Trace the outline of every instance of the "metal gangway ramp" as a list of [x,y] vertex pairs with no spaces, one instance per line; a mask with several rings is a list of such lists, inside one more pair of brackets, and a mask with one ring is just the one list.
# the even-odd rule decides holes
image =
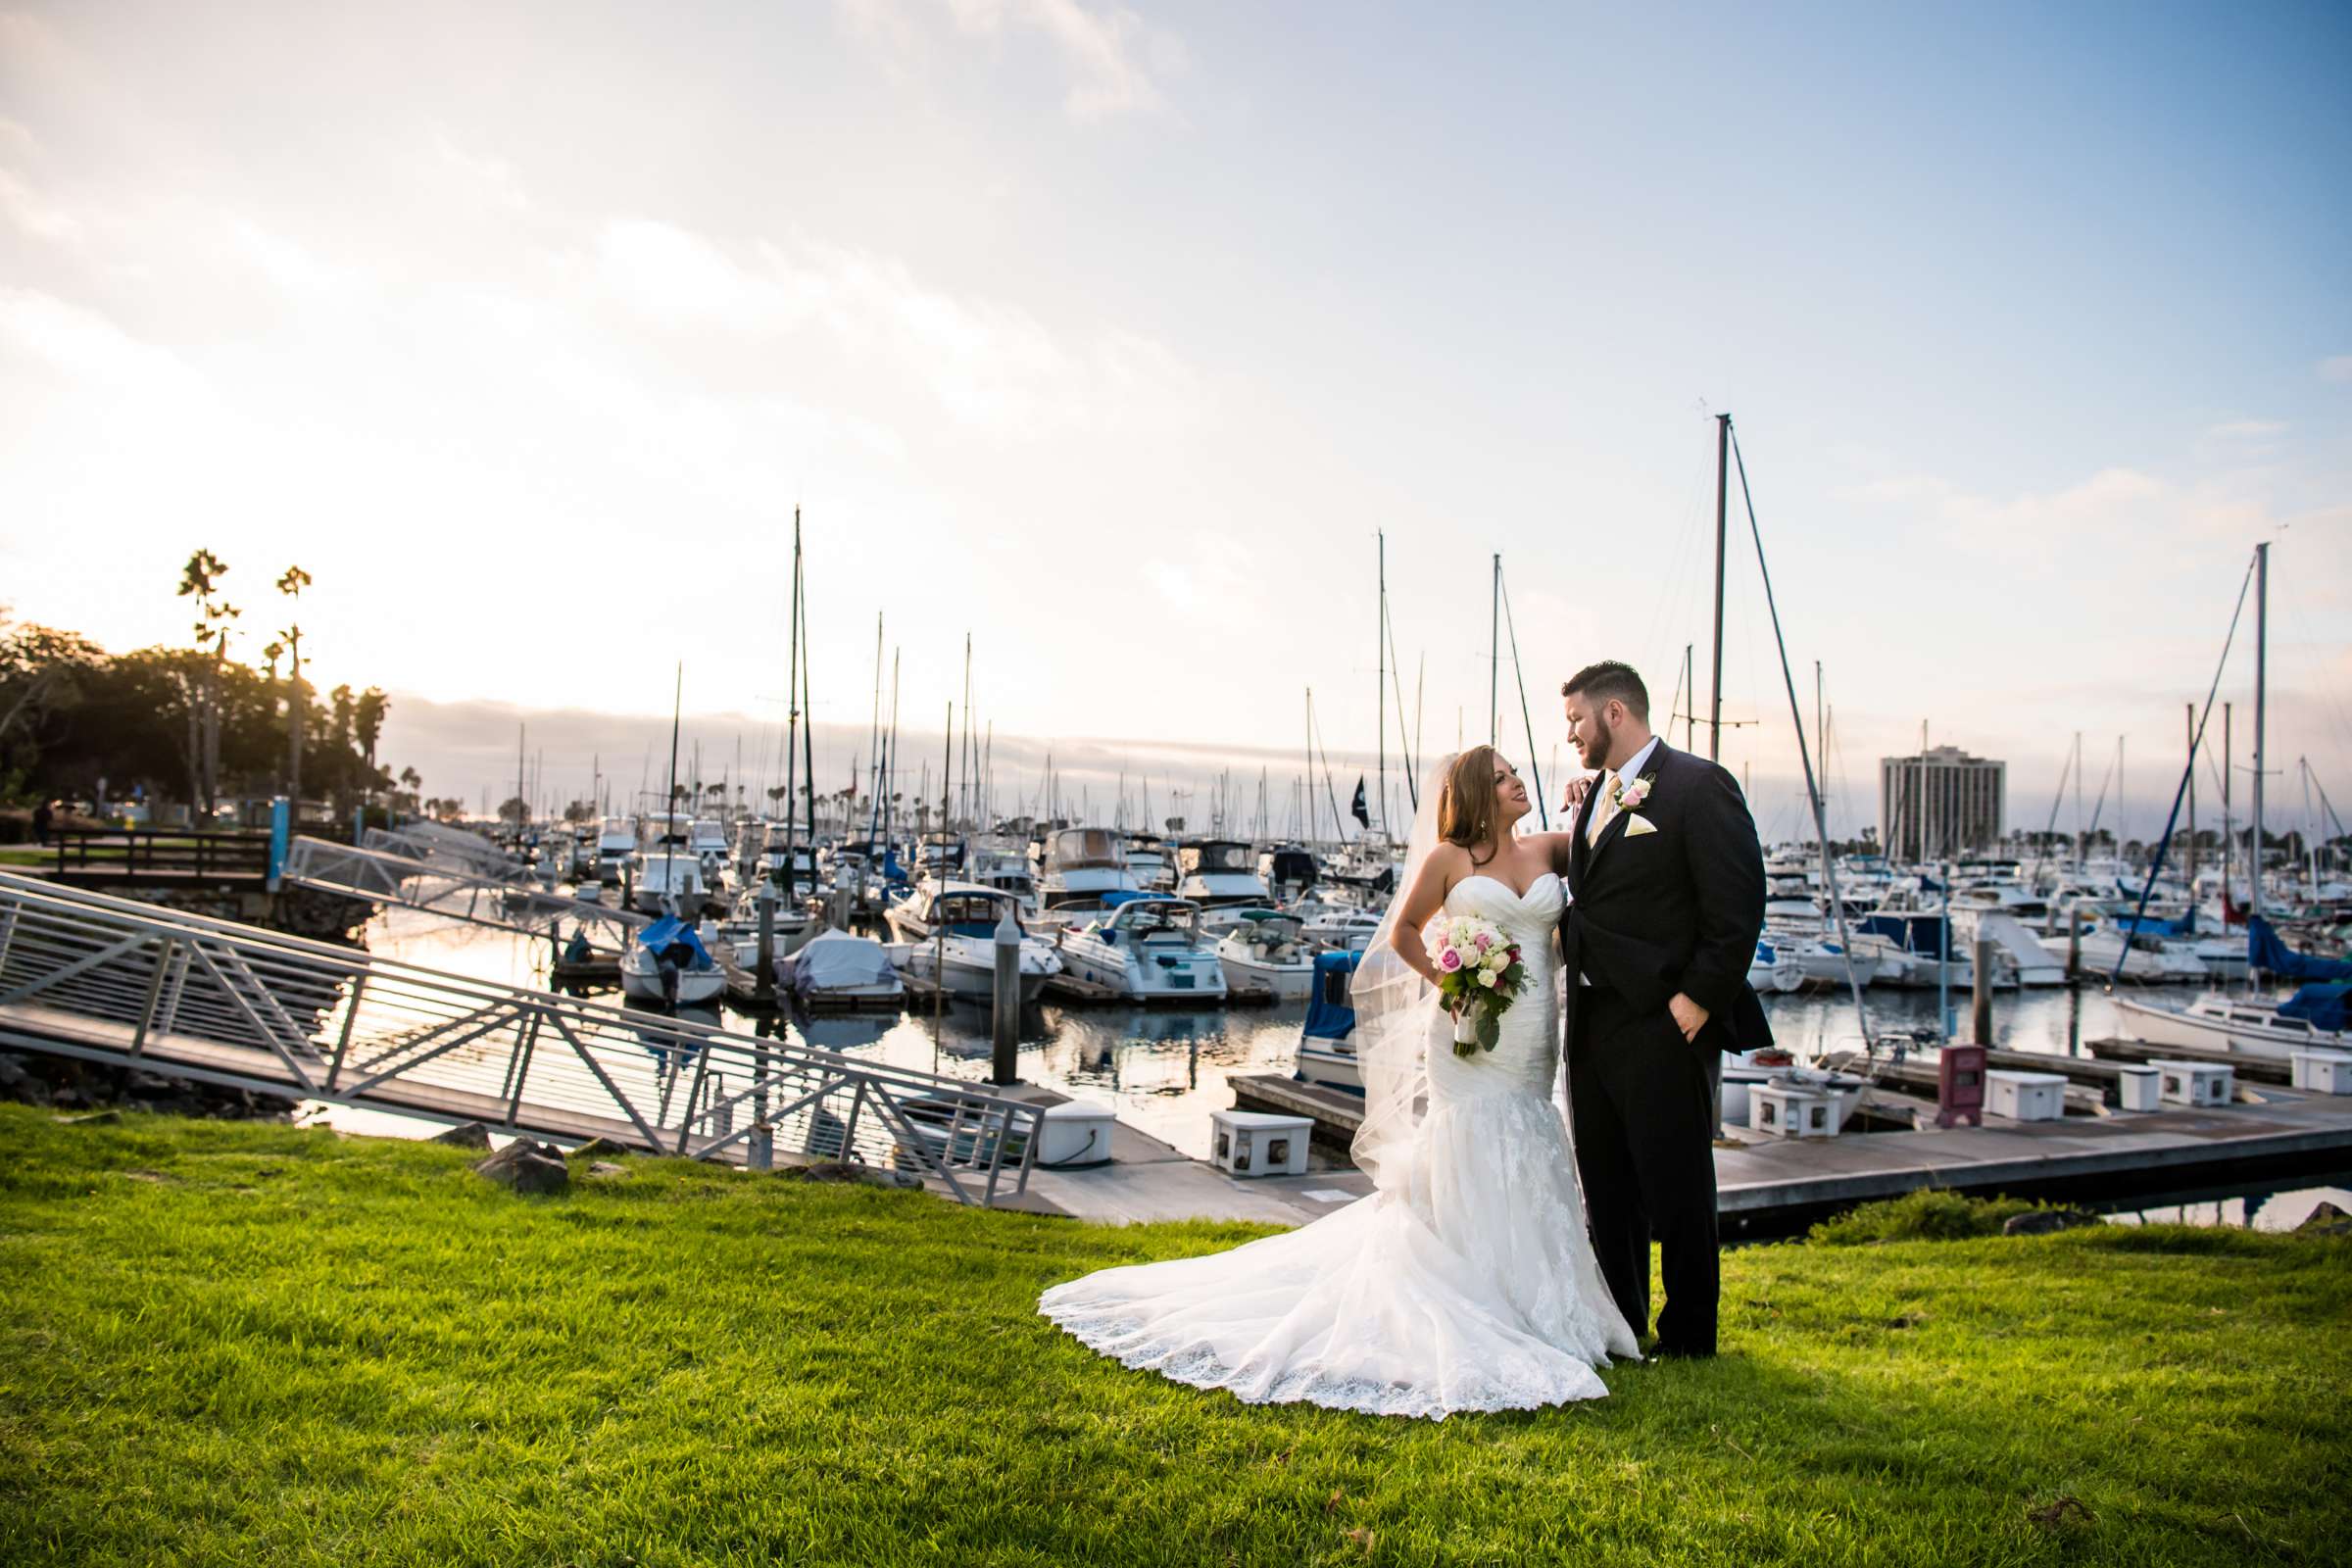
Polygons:
[[280,882],[378,904],[393,904],[459,920],[558,942],[564,927],[575,928],[591,947],[610,954],[625,951],[634,933],[651,924],[650,917],[636,911],[576,899],[534,887],[511,874],[494,875],[455,858],[422,858],[378,846],[393,837],[370,831],[368,847],[358,847],[303,836],[292,838],[279,868]]
[[966,1203],[990,1204],[1026,1192],[1042,1112],[970,1082],[572,998],[461,976],[267,930],[0,873],[0,1044],[270,1093],[577,1142],[596,1137],[648,1152],[765,1167],[775,1160],[849,1160],[906,1172]]

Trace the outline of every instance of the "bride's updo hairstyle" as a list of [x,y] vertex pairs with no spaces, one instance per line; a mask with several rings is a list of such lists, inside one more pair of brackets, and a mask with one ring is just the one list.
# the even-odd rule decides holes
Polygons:
[[1471,851],[1477,864],[1477,848],[1483,844],[1499,844],[1500,831],[1494,775],[1497,753],[1492,745],[1477,745],[1462,752],[1448,767],[1439,801],[1438,829],[1440,839]]

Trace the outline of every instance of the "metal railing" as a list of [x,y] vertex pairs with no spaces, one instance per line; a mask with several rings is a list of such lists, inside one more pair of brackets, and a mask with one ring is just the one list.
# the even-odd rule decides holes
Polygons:
[[259,882],[269,870],[269,833],[220,829],[52,829],[54,849],[53,875],[80,882],[99,881],[134,883],[170,880],[207,884],[234,880]]
[[851,1160],[931,1178],[960,1201],[987,1204],[1025,1190],[1040,1128],[1040,1109],[956,1079],[571,998],[460,976],[272,932],[0,873],[0,1043],[283,1095],[577,1141],[598,1136],[651,1152],[764,1167],[778,1159]]
[[593,947],[612,953],[624,951],[633,934],[650,923],[650,917],[636,911],[576,899],[441,860],[427,860],[376,848],[359,848],[304,836],[291,841],[280,868],[281,882],[382,904],[396,904],[451,918],[539,937],[557,938],[570,925]]

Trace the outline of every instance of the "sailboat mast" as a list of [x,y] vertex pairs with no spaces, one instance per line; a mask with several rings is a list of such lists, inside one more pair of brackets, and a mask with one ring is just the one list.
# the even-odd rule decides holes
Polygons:
[[782,893],[788,903],[796,898],[796,876],[794,793],[798,778],[797,772],[800,708],[800,599],[802,564],[802,543],[800,514],[796,506],[795,515],[788,664],[788,724],[786,750],[785,810],[786,846]]
[[1305,689],[1305,747],[1302,790],[1306,808],[1306,842],[1310,850],[1313,845],[1316,826],[1314,811],[1311,801],[1311,779],[1313,768],[1313,733],[1311,685]]
[[1378,555],[1378,623],[1376,634],[1376,747],[1380,824],[1385,836],[1389,827],[1385,740],[1387,694],[1387,608],[1385,582],[1385,531],[1376,531]]
[[2192,922],[2197,902],[2196,880],[2197,870],[2197,851],[2194,773],[2196,749],[2195,705],[2191,703],[2185,706],[2186,731],[2188,744],[2187,821],[2186,877]]
[[668,766],[668,790],[662,821],[662,833],[664,852],[663,898],[675,901],[675,884],[670,872],[674,849],[674,813],[677,785],[676,778],[682,701],[682,661],[677,664],[673,692],[673,728]]
[[2255,711],[2249,866],[2250,883],[2249,917],[2261,915],[2263,906],[2264,821],[2267,700],[2267,590],[2269,542],[2256,546],[2256,603]]
[[1499,709],[1498,702],[1500,596],[1501,572],[1499,552],[1493,556],[1493,578],[1491,619],[1491,677],[1488,715],[1490,719],[1489,746],[1494,745],[1498,739]]
[[[810,662],[807,646],[808,640],[805,570],[796,570],[794,617],[800,678],[799,694],[807,721],[802,730],[804,788],[807,798],[806,816],[807,840],[813,867],[817,841],[815,787],[816,773],[813,762],[813,706],[810,697]],[[799,512],[796,506],[796,557],[799,553]],[[786,815],[790,818],[792,802],[787,797]],[[845,835],[847,830],[847,814],[845,809]]]
[[1720,760],[1723,667],[1723,647],[1728,490],[1728,461],[1731,416],[1727,412],[1718,416],[1718,484],[1712,654],[1710,760]]

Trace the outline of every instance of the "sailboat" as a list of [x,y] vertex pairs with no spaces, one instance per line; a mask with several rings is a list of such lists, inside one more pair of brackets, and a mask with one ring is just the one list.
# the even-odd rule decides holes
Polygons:
[[[2255,601],[2255,717],[2251,815],[2247,957],[2248,971],[2305,983],[2287,998],[2259,999],[2212,993],[2182,1007],[2120,997],[2114,999],[2127,1028],[2140,1041],[2153,1045],[2230,1053],[2273,1059],[2288,1059],[2300,1052],[2330,1049],[2346,1042],[2347,996],[2352,993],[2352,959],[2320,958],[2291,951],[2263,916],[2264,878],[2262,861],[2267,706],[2267,617],[2269,542],[2257,544],[2251,571]],[[2172,835],[2169,821],[2148,879],[2150,890],[2161,872],[2164,850]]]

